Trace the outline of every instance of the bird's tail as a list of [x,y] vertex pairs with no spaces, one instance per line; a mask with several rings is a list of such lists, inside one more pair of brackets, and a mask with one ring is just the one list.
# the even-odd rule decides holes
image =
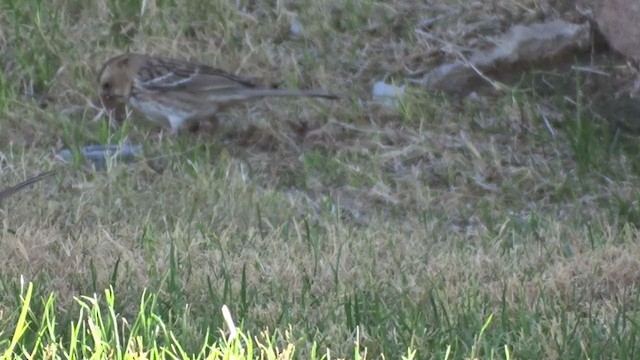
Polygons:
[[242,91],[243,95],[254,97],[316,97],[335,100],[340,98],[337,95],[329,93],[312,90],[283,89],[259,88],[247,88]]

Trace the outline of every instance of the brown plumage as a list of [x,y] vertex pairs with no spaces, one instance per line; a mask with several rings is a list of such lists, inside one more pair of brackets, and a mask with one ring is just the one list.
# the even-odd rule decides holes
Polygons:
[[338,99],[335,95],[312,90],[278,89],[259,87],[250,82],[221,70],[206,65],[136,53],[126,53],[109,59],[103,66],[98,77],[99,90],[102,103],[112,105],[127,103],[150,119],[167,123],[174,133],[187,122],[210,118],[222,108],[237,103],[272,96],[319,97],[329,99]]

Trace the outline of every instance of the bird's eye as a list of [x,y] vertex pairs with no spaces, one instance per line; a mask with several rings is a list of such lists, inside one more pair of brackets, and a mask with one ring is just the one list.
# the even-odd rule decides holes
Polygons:
[[109,82],[103,82],[101,86],[102,90],[109,90],[111,87],[111,83]]

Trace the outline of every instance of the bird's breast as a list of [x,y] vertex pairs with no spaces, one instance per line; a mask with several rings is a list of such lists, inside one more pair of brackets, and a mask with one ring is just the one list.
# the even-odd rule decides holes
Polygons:
[[134,96],[129,97],[129,104],[136,110],[142,113],[151,120],[164,123],[164,125],[172,125],[173,119],[188,119],[194,116],[195,112],[175,104],[169,99],[156,99],[153,97]]

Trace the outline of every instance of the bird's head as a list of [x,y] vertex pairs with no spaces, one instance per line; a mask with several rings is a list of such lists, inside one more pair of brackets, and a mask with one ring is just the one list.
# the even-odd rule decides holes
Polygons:
[[126,103],[131,95],[131,91],[136,70],[136,59],[130,54],[124,54],[112,58],[103,65],[98,77],[98,90],[101,101],[106,106],[117,106],[115,105]]

